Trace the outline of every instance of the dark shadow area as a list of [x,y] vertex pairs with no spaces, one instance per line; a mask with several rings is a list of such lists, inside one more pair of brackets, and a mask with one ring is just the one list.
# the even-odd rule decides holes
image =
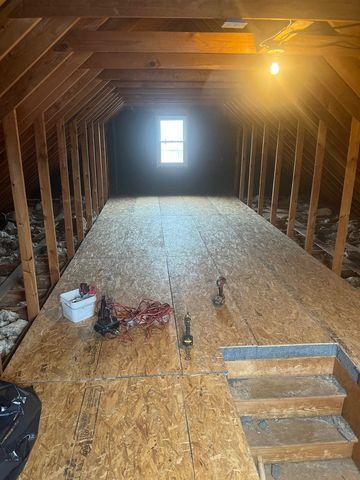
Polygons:
[[[201,107],[179,112],[175,111],[156,112],[146,109],[124,110],[107,125],[107,141],[110,177],[110,195],[171,195],[192,194],[196,195],[233,194],[234,164],[236,140],[236,129],[225,117],[219,109]],[[158,115],[164,114],[173,114],[186,115],[187,141],[187,166],[158,166]]]

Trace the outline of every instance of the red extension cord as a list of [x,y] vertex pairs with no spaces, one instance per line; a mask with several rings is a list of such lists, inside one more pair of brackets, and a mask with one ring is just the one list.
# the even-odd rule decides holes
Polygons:
[[141,327],[145,331],[147,339],[149,338],[154,328],[162,329],[168,324],[170,319],[172,310],[169,304],[166,303],[162,304],[161,302],[148,299],[142,299],[137,308],[131,307],[112,301],[108,301],[108,306],[111,310],[112,315],[116,317],[120,322],[120,335],[114,335],[125,341],[132,341],[133,339],[130,333],[131,329],[137,326]]

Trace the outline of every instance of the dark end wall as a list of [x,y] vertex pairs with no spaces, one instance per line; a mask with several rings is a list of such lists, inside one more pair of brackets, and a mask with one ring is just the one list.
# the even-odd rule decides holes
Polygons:
[[[221,110],[212,108],[194,108],[184,111],[155,111],[146,109],[124,110],[107,125],[107,141],[110,177],[110,195],[173,195],[190,194],[194,195],[229,194],[233,194],[235,148],[236,142],[236,131],[233,125],[227,121]],[[187,166],[173,167],[157,167],[158,145],[158,139],[157,116],[162,114],[166,115],[173,114],[186,115],[187,129]]]

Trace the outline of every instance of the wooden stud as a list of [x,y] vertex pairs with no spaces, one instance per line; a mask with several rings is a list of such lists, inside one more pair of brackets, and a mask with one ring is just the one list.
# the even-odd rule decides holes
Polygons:
[[284,128],[282,123],[280,120],[278,128],[276,152],[275,161],[273,183],[271,205],[270,218],[270,222],[274,225],[276,224],[277,216],[278,200],[280,187],[281,177],[281,173],[283,156],[284,138]]
[[236,135],[236,139],[235,158],[235,164],[234,185],[234,194],[235,196],[239,196],[240,175],[240,147],[241,129],[239,128]]
[[55,227],[53,207],[49,168],[45,123],[44,122],[44,117],[42,114],[34,123],[35,142],[36,148],[37,163],[41,196],[41,202],[43,214],[47,249],[50,278],[52,286],[56,284],[60,278],[59,263],[57,251],[57,243]]
[[321,182],[325,153],[325,149],[327,133],[327,124],[322,120],[320,120],[319,124],[315,157],[312,185],[309,209],[305,245],[305,249],[310,255],[312,252],[313,245],[319,198],[320,194]]
[[80,176],[79,153],[77,126],[76,120],[73,120],[69,125],[70,138],[72,171],[73,181],[74,196],[75,208],[76,222],[78,242],[81,242],[84,238],[83,213],[82,200],[81,181]]
[[104,191],[105,201],[107,201],[109,197],[109,181],[108,160],[107,155],[106,140],[105,125],[104,123],[100,123],[101,137],[102,145],[102,149],[104,161]]
[[292,238],[294,233],[294,228],[296,213],[298,196],[300,183],[302,162],[303,158],[303,151],[304,145],[305,131],[304,126],[301,120],[298,121],[296,142],[292,184],[290,200],[289,212],[287,230],[287,235]]
[[251,139],[250,156],[249,169],[248,186],[247,201],[247,205],[252,209],[253,195],[254,184],[255,172],[256,154],[257,130],[255,124],[253,124],[252,127]]
[[358,161],[360,140],[360,121],[354,117],[352,120],[347,159],[340,212],[339,218],[338,229],[332,267],[333,271],[340,275],[342,266],[345,245],[346,241],[349,218],[350,214]]
[[101,154],[100,137],[100,133],[99,124],[94,124],[94,134],[95,156],[96,163],[97,179],[97,184],[99,211],[99,213],[104,205],[103,177],[102,164]]
[[93,208],[98,216],[99,211],[98,198],[97,185],[97,181],[96,162],[95,157],[94,134],[94,130],[93,125],[91,122],[88,126],[88,138],[89,146],[88,144],[89,158],[90,168],[91,174],[92,196],[92,200]]
[[71,201],[68,166],[64,121],[62,119],[57,122],[56,126],[59,158],[59,164],[62,192],[62,198],[64,217],[65,239],[66,240],[67,256],[69,260],[73,257],[75,252],[74,245],[74,241],[72,217]]
[[28,316],[28,320],[32,321],[40,311],[39,304],[34,257],[31,234],[26,193],[23,171],[20,143],[16,114],[15,110],[6,115],[3,120],[3,126],[8,164],[10,178],[17,224],[18,238],[23,274]]
[[268,154],[269,132],[269,128],[266,124],[264,125],[263,136],[262,148],[261,161],[260,176],[259,183],[258,206],[258,214],[261,215],[263,214],[263,210],[265,194],[266,182],[267,165],[268,159]]
[[249,159],[248,154],[249,133],[250,133],[248,126],[244,124],[242,131],[242,138],[241,157],[240,172],[239,199],[244,201],[245,189],[245,184],[247,168]]
[[89,157],[88,148],[87,129],[86,122],[84,119],[79,125],[79,139],[81,154],[83,177],[83,184],[84,188],[85,198],[86,211],[85,211],[88,230],[92,225],[93,221],[92,216],[92,206],[91,183],[90,174]]

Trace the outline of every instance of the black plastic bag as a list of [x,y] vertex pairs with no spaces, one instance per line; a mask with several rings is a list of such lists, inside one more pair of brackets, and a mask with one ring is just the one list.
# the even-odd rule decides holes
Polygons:
[[22,388],[14,384],[0,380],[0,480],[16,480],[24,468],[37,437],[41,411],[41,402],[32,387],[26,388]]

